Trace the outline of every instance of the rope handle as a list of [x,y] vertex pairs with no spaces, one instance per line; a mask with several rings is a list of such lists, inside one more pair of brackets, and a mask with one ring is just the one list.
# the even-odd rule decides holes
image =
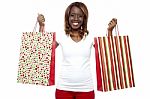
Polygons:
[[115,29],[116,36],[119,36],[120,35],[119,31],[118,24],[116,24]]
[[33,29],[33,32],[37,32],[36,31],[38,21],[37,19]]
[[[38,19],[37,19],[33,29],[33,32],[36,32],[37,25],[38,23]],[[38,12],[38,17],[40,15]]]

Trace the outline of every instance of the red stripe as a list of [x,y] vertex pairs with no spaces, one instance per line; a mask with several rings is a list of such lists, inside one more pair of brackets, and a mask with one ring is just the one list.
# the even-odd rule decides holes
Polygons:
[[126,60],[128,72],[129,85],[131,88],[132,86],[131,77],[130,73],[131,75],[129,64],[129,56],[128,58],[129,53],[127,47],[127,43],[126,36],[123,36],[124,40],[124,44],[126,56]]
[[116,87],[116,80],[114,70],[114,60],[112,54],[113,56],[112,45],[112,39],[111,41],[112,36],[109,36],[108,39],[108,43],[110,56],[111,66],[112,77],[113,87],[116,91],[117,88]]
[[108,91],[107,82],[106,74],[105,69],[104,59],[103,55],[104,55],[102,44],[102,37],[97,38],[99,39],[99,44],[100,54],[101,58],[100,58],[102,63],[100,64],[102,64],[102,68],[103,80],[104,84],[103,82],[104,86],[104,91]]
[[94,45],[95,49],[95,53],[96,63],[96,67],[97,81],[97,90],[102,91],[103,91],[102,84],[101,70],[100,67],[100,62],[98,49],[97,38],[95,36],[94,40],[95,46]]
[[131,74],[133,85],[134,88],[135,86],[134,77],[132,65],[132,61],[130,49],[129,38],[127,35],[127,39],[128,47],[129,54],[130,60],[129,58],[130,64],[131,65],[129,65],[131,69],[132,75]]
[[56,41],[56,36],[54,31],[53,36],[52,48],[51,59],[50,70],[50,74],[49,85],[54,85],[55,83],[55,55]]
[[120,55],[119,48],[118,39],[116,35],[114,38],[115,39],[116,47],[117,59],[119,72],[120,81],[121,89],[123,89],[124,88],[122,75],[121,64],[120,56],[118,55]]
[[121,51],[120,49],[121,53],[122,65],[124,77],[125,86],[127,89],[127,85],[126,74],[125,65],[123,53],[123,48],[121,35],[120,37],[119,35],[120,47]]

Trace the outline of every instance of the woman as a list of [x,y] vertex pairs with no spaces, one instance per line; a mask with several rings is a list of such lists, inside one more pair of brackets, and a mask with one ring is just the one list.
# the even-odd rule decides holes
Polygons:
[[[81,2],[72,2],[67,8],[65,12],[65,33],[66,35],[64,39],[61,39],[57,41],[57,45],[61,46],[63,55],[63,60],[62,67],[59,78],[56,90],[56,99],[94,99],[95,95],[94,93],[94,89],[92,80],[92,76],[90,68],[90,57],[91,49],[93,45],[93,41],[92,41],[90,36],[88,36],[89,33],[87,29],[88,15],[88,10],[85,4]],[[44,16],[40,14],[37,18],[40,26],[39,31],[42,32],[44,31],[45,25],[45,21]],[[113,18],[108,25],[108,35],[112,35],[112,31],[113,29],[116,25],[117,24],[117,20]]]

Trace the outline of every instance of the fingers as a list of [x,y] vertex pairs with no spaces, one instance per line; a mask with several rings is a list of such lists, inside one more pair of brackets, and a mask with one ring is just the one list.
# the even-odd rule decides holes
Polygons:
[[44,26],[45,25],[44,21],[45,23],[45,19],[43,14],[39,14],[38,12],[38,15],[37,20],[40,26]]
[[117,24],[117,20],[118,19],[114,18],[112,19],[113,23]]
[[115,18],[111,19],[116,22],[117,22],[117,19]]
[[117,23],[117,19],[115,18],[113,18],[109,23],[108,25],[116,25]]
[[110,31],[112,31],[117,24],[117,20],[118,19],[114,18],[109,22],[107,30],[108,29]]
[[43,14],[38,14],[38,15],[37,19],[39,23],[44,22],[45,22],[45,19]]

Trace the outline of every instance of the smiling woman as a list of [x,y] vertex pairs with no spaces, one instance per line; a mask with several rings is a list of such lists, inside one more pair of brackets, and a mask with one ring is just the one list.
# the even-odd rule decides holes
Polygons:
[[[58,79],[58,82],[56,86],[57,87],[56,92],[56,99],[94,99],[95,96],[93,83],[91,70],[90,67],[90,62],[91,50],[94,44],[93,43],[94,38],[93,38],[88,35],[89,33],[87,28],[88,16],[88,10],[85,4],[81,2],[72,2],[67,8],[65,12],[65,19],[64,30],[66,35],[65,38],[57,40],[57,44],[61,47],[63,55],[63,61],[61,67],[60,75]],[[45,26],[45,20],[43,15],[39,15],[38,18],[38,20],[40,27],[39,31],[43,31]],[[108,31],[110,36],[111,34],[113,29],[116,25],[117,23],[116,19],[112,19],[109,24]]]
[[[78,42],[78,41],[82,39],[85,34],[88,34],[87,26],[88,16],[88,10],[85,4],[81,3],[75,3],[77,2],[73,3],[69,6],[68,7],[66,10],[65,15],[65,30],[67,35],[71,35],[73,39],[74,37],[75,39],[75,41]],[[69,22],[68,20],[69,18]],[[76,40],[77,38],[77,41]]]
[[69,17],[69,23],[72,29],[72,33],[73,32],[77,31],[77,33],[79,29],[83,29],[80,27],[82,27],[83,21],[83,11],[82,13],[81,9],[77,8],[79,7],[73,6],[71,9]]

